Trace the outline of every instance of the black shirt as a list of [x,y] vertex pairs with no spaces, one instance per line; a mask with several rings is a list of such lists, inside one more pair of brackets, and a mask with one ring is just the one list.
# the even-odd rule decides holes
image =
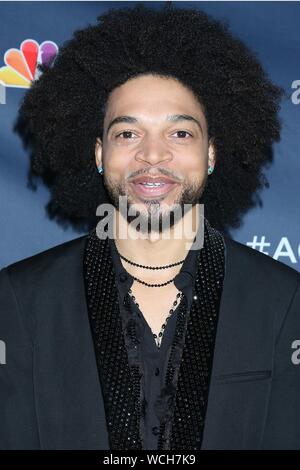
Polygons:
[[[163,380],[166,370],[168,362],[168,358],[175,330],[179,303],[166,324],[160,347],[157,346],[151,329],[138,306],[137,306],[130,297],[130,311],[124,305],[124,299],[134,281],[132,277],[123,266],[115,244],[114,240],[110,238],[110,245],[113,262],[116,275],[116,281],[119,297],[120,313],[122,318],[123,330],[125,333],[129,321],[133,318],[136,322],[136,342],[133,346],[125,336],[125,340],[127,348],[129,365],[138,364],[143,372],[141,383],[141,396],[144,406],[144,411],[141,424],[143,431],[143,449],[148,450],[156,450],[157,448],[161,413],[165,412],[159,404],[159,397],[163,384]],[[174,280],[175,287],[186,296],[189,310],[191,304],[196,271],[196,258],[199,250],[190,249],[179,271]],[[159,288],[150,288],[155,290],[155,295],[159,295]],[[167,317],[169,312],[165,312]]]

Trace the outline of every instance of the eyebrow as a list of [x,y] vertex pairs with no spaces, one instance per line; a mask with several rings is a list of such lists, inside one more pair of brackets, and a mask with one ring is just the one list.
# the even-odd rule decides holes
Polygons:
[[[199,120],[190,115],[182,114],[174,114],[172,115],[167,115],[166,120],[172,122],[191,121],[195,123],[196,123],[200,130],[203,135],[203,130]],[[106,133],[107,134],[112,126],[119,123],[132,123],[136,124],[140,121],[136,118],[132,116],[125,115],[123,116],[119,116],[113,119],[109,124]]]

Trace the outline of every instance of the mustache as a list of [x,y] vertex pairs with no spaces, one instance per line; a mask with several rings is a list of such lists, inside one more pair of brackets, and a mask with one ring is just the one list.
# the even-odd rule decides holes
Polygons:
[[165,176],[169,177],[180,183],[184,182],[183,181],[183,178],[179,177],[169,170],[162,168],[157,168],[153,169],[145,168],[147,169],[138,170],[132,173],[127,177],[126,176],[126,181],[130,181],[137,176],[143,175],[144,176],[153,176],[153,177],[162,175]]

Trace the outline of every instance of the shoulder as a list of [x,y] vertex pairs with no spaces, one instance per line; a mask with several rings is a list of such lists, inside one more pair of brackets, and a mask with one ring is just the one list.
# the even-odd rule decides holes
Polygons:
[[46,277],[59,276],[70,274],[70,270],[74,269],[78,266],[82,266],[83,255],[87,234],[78,238],[60,244],[11,264],[1,270],[4,271],[12,278],[21,282],[37,281],[37,282]]
[[226,249],[226,262],[228,269],[234,269],[239,271],[241,276],[247,276],[250,282],[251,276],[255,276],[258,281],[271,283],[274,282],[286,282],[298,285],[300,281],[300,273],[295,269],[279,261],[274,259],[270,256],[260,252],[228,237],[224,237]]
[[[250,306],[251,312],[251,318],[259,322],[269,317],[274,324],[276,334],[279,332],[288,312],[290,312],[289,318],[293,316],[298,326],[300,325],[299,317],[300,307],[300,273],[294,269],[276,260],[269,256],[243,244],[226,237],[224,237],[226,252],[225,275],[225,282],[227,278],[227,291],[229,290],[230,294],[238,298],[241,305],[246,305]],[[287,328],[291,330],[290,324],[296,324],[287,320]],[[296,311],[297,315],[290,313]]]
[[4,267],[0,272],[0,303],[1,307],[0,322],[0,330],[7,333],[8,337],[14,331],[23,324],[30,341],[34,336],[37,311],[41,317],[48,318],[51,312],[62,313],[60,302],[67,303],[76,294],[82,292],[82,276],[83,254],[86,236],[83,236],[48,249]]

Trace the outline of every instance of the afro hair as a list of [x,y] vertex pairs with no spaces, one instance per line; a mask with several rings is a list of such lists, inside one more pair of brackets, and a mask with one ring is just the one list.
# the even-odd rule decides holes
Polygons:
[[62,45],[53,66],[39,66],[41,74],[24,96],[14,130],[19,134],[30,154],[29,186],[36,190],[35,180],[40,179],[49,187],[51,196],[47,206],[47,215],[65,226],[71,225],[79,230],[92,228],[96,223],[96,207],[107,200],[103,179],[97,172],[95,164],[95,145],[97,136],[102,138],[106,104],[111,90],[137,75],[151,73],[175,78],[192,90],[202,106],[208,125],[208,137],[213,139],[216,151],[217,163],[199,202],[205,204],[205,216],[213,226],[224,233],[241,225],[242,217],[250,208],[261,204],[260,192],[268,183],[263,169],[273,161],[272,144],[280,139],[280,122],[278,114],[284,90],[271,82],[255,55],[240,39],[233,37],[226,23],[215,20],[203,12],[195,9],[175,7],[169,1],[161,9],[153,9],[140,3],[134,6],[111,9],[97,18],[97,23],[75,32],[72,38]]

